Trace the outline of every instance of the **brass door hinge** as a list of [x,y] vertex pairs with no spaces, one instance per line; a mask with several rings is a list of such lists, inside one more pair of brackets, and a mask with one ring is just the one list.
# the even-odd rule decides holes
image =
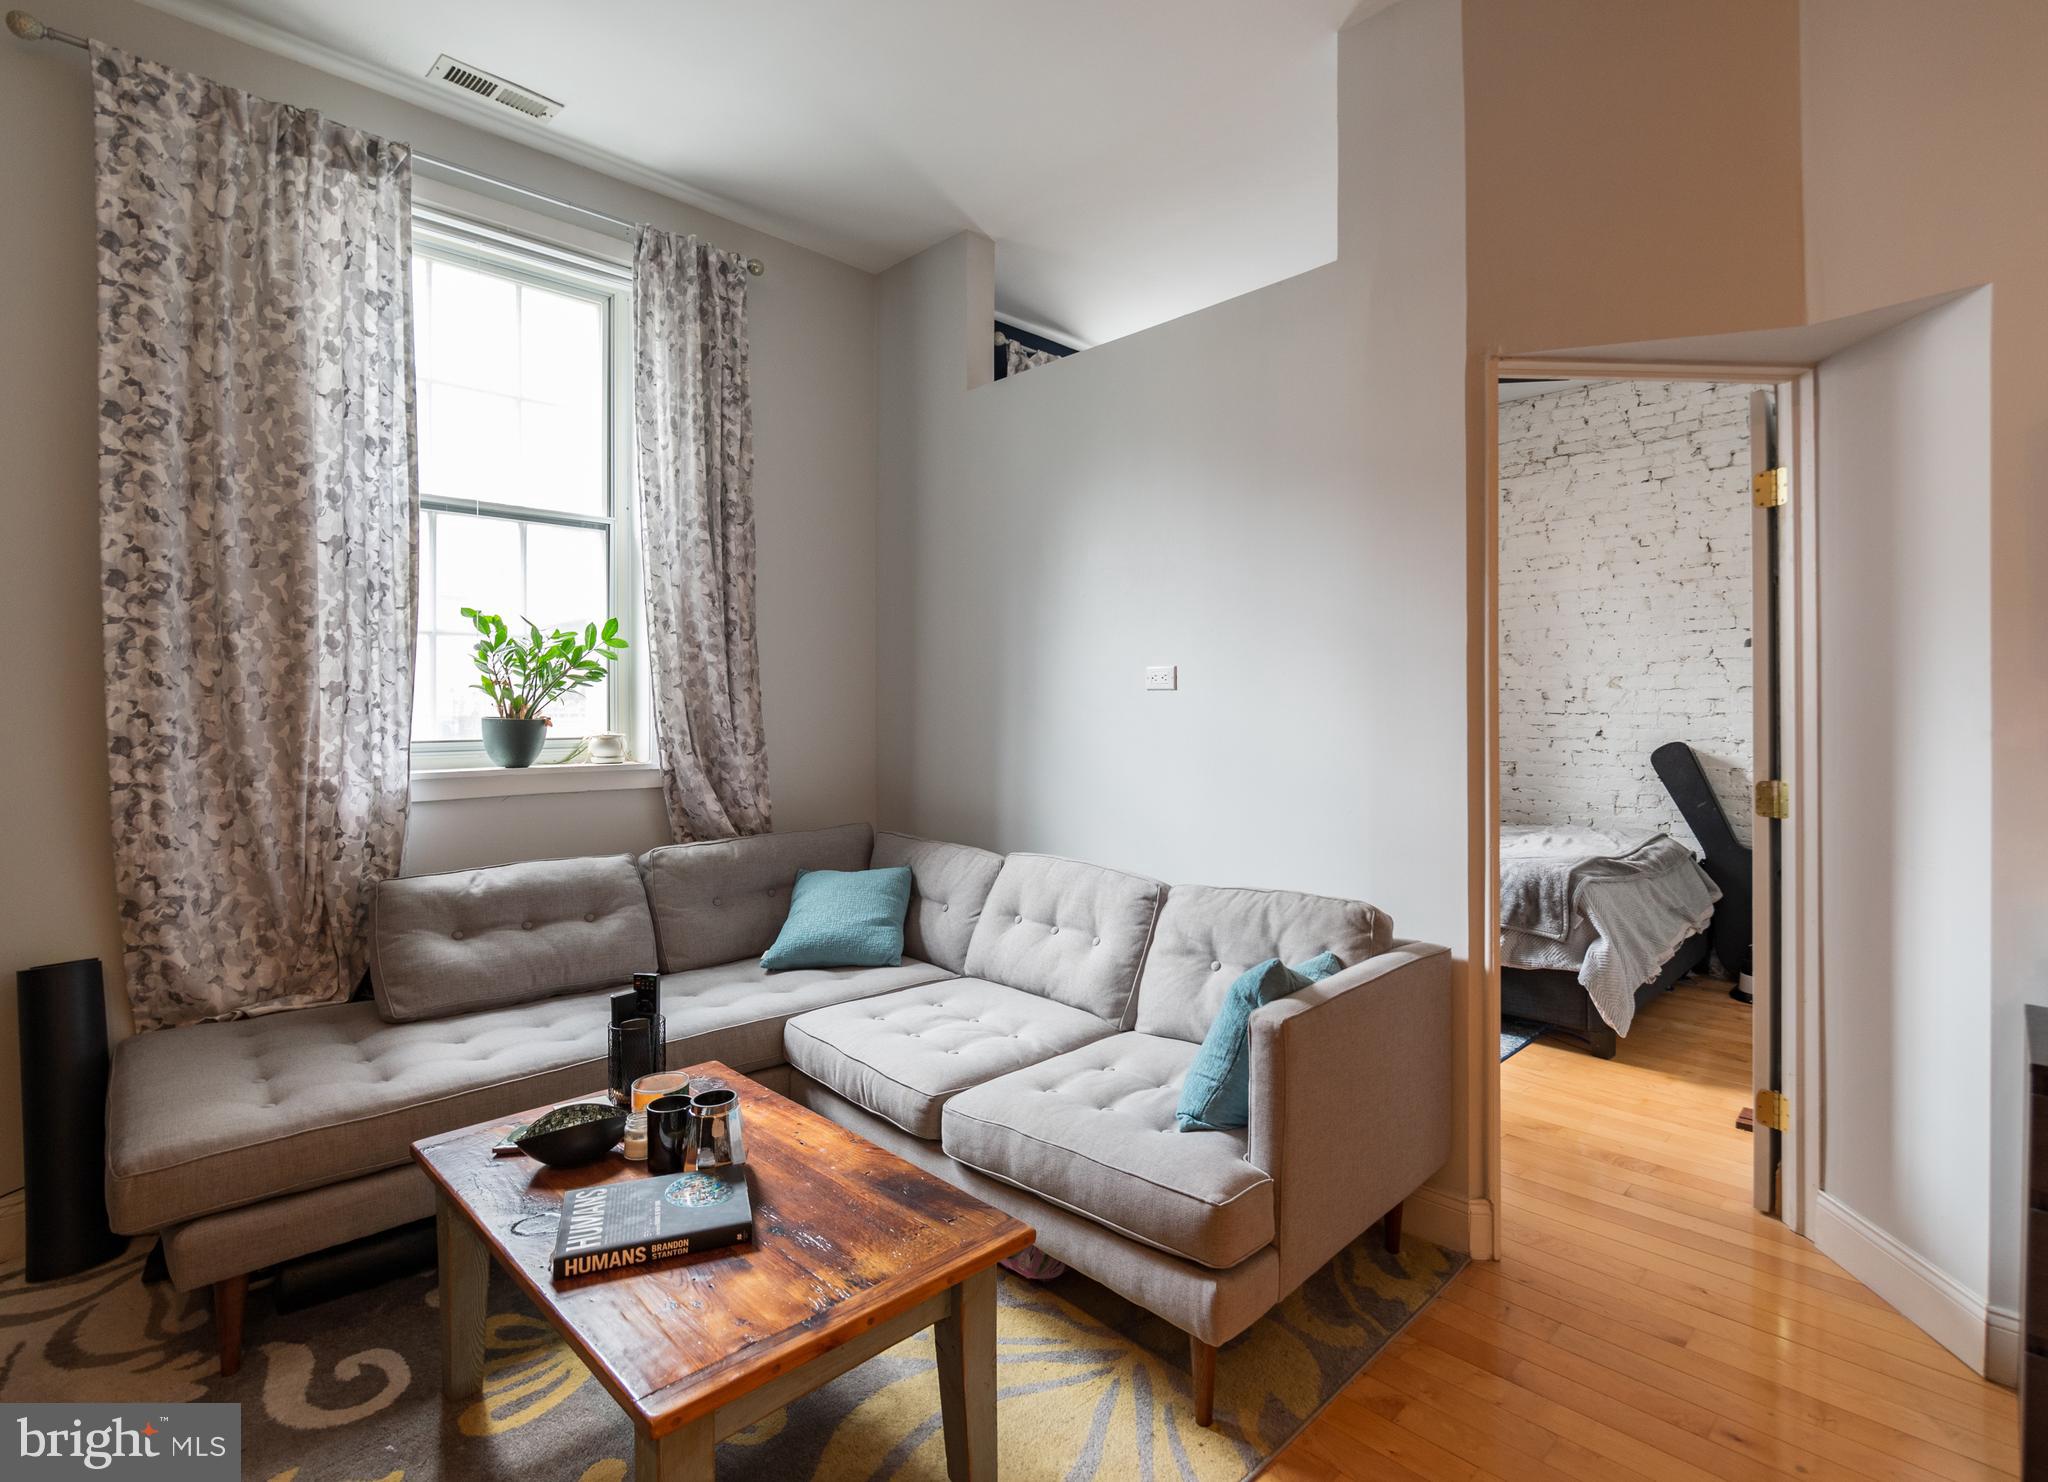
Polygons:
[[1754,504],[1759,508],[1776,508],[1786,504],[1789,496],[1789,470],[1781,467],[1766,470],[1754,475],[1752,484]]
[[1789,1106],[1783,1094],[1774,1090],[1760,1089],[1755,1092],[1754,1117],[1757,1126],[1784,1132],[1790,1131]]
[[1755,783],[1755,813],[1765,819],[1783,820],[1789,817],[1789,789],[1787,784],[1780,780],[1766,780]]

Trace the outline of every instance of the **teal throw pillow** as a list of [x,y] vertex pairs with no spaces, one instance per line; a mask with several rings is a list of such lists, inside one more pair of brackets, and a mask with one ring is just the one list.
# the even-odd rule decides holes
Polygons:
[[1184,1080],[1177,1107],[1176,1118],[1181,1132],[1246,1128],[1249,1116],[1249,1021],[1254,1011],[1264,1004],[1289,995],[1339,971],[1343,965],[1335,954],[1326,952],[1290,968],[1275,957],[1248,969],[1231,985]]
[[801,968],[898,966],[902,959],[904,926],[912,884],[911,869],[900,866],[856,871],[800,871],[793,890],[789,912],[775,942],[761,958],[762,966],[770,972]]

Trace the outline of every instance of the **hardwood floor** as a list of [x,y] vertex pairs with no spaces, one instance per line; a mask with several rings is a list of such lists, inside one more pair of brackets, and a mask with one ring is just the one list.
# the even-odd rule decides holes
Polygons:
[[1749,1012],[1716,983],[1692,979],[1645,1011],[1611,1063],[1596,1060],[1569,1040],[1541,1040],[1503,1065],[1504,1256],[1468,1267],[1264,1472],[1274,1482],[1567,1479],[1778,1478],[1968,1479],[2019,1475],[2014,1394],[1984,1382],[1802,1239],[1750,1209],[1750,1136],[1734,1125],[1749,1096]]

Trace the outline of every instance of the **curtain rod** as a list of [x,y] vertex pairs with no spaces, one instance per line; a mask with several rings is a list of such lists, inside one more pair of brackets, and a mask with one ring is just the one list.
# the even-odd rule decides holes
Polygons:
[[[427,166],[460,175],[630,231],[637,231],[638,224],[559,199],[531,189],[416,152],[415,159]],[[87,50],[90,44],[86,38],[53,28],[23,10],[10,10],[5,17],[7,29],[18,38],[30,41],[48,41]],[[760,258],[744,259],[747,272],[756,278],[765,275],[765,265]]]

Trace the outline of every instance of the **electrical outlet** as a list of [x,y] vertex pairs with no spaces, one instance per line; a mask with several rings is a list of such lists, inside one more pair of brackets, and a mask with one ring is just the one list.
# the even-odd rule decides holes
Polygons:
[[1177,665],[1168,664],[1147,666],[1145,673],[1145,689],[1153,691],[1172,691],[1177,689]]

